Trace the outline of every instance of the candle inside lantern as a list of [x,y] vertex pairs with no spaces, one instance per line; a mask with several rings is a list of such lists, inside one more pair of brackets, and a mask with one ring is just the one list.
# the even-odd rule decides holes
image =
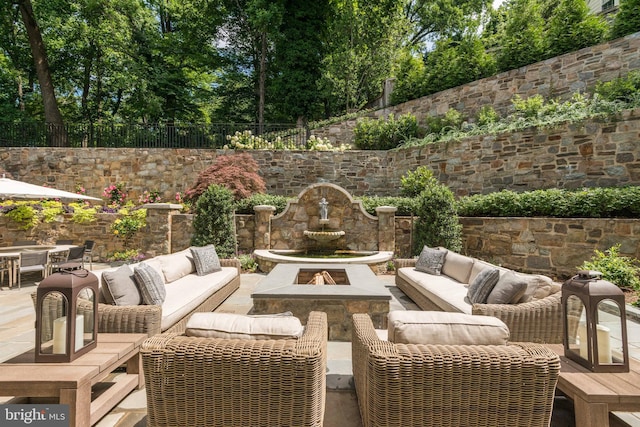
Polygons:
[[601,325],[597,325],[598,356],[599,364],[612,364],[612,356],[610,336],[610,330],[606,327]]
[[[53,335],[53,354],[66,354],[66,330],[67,332],[66,316],[64,316],[54,320]],[[84,315],[77,315],[76,318],[75,343],[75,351],[77,351],[84,346]]]
[[[612,364],[612,356],[610,336],[610,329],[601,325],[597,325],[598,356],[598,364]],[[580,356],[588,360],[588,345],[586,325],[585,323],[579,323],[577,334],[579,340],[580,352]]]
[[580,322],[578,326],[577,335],[579,342],[580,356],[585,359],[588,359],[588,343],[587,336],[586,323]]

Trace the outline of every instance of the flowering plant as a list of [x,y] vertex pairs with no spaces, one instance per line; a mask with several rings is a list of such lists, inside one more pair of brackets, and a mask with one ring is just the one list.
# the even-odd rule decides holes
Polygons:
[[123,247],[129,250],[132,239],[139,230],[146,226],[146,209],[138,209],[130,212],[125,209],[120,211],[121,216],[114,221],[111,226],[111,230],[114,235],[123,241]]
[[86,189],[79,183],[75,185],[75,190],[76,194],[78,194],[82,195],[86,194]]
[[161,202],[161,198],[160,194],[158,190],[154,190],[150,191],[145,190],[141,196],[139,197],[139,201],[141,204],[152,203],[156,203]]
[[104,189],[103,196],[108,198],[109,204],[118,205],[118,206],[123,204],[127,196],[126,192],[124,190],[124,183],[119,183],[117,184],[112,184]]

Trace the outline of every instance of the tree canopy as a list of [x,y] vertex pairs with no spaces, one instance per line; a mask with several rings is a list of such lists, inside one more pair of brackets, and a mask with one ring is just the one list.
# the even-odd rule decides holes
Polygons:
[[[45,121],[51,123],[153,124],[234,122],[291,123],[324,119],[367,107],[380,97],[385,80],[396,78],[395,102],[400,102],[603,41],[609,28],[604,20],[589,13],[584,0],[506,0],[497,11],[485,0],[273,0],[0,0],[0,20],[6,31],[0,32],[0,114],[3,121]],[[627,18],[614,20],[613,37],[640,30],[637,24],[637,0],[622,0],[619,15]]]

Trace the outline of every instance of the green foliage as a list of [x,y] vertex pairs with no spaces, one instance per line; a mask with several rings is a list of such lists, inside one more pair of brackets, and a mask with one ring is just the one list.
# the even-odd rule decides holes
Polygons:
[[424,85],[426,71],[424,62],[421,58],[405,52],[400,59],[396,73],[396,79],[391,96],[391,104],[396,105],[400,103],[425,96],[427,92]]
[[629,101],[609,101],[596,93],[591,97],[578,93],[574,94],[570,100],[561,102],[557,100],[545,101],[542,97],[536,96],[523,100],[516,96],[515,101],[519,110],[495,122],[481,125],[467,122],[463,128],[448,126],[441,129],[437,126],[434,128],[440,132],[430,131],[424,138],[411,140],[403,144],[417,146],[459,140],[466,137],[477,135],[488,135],[506,132],[514,132],[533,127],[544,129],[552,128],[562,123],[578,123],[590,118],[605,118],[613,116],[626,109],[640,107],[640,92],[634,92],[628,97]]
[[274,67],[277,71],[272,85],[273,97],[278,109],[286,118],[288,122],[295,122],[299,120],[305,123],[314,115],[314,111],[318,106],[318,81],[321,76],[321,69],[319,65],[323,59],[324,41],[322,36],[327,27],[328,15],[331,9],[328,0],[320,0],[311,2],[304,0],[287,0],[283,2],[284,9],[278,35],[275,39]]
[[424,191],[417,197],[419,203],[417,212],[418,218],[415,224],[415,230],[413,246],[413,254],[419,254],[423,246],[427,245],[432,247],[437,246],[442,246],[454,251],[460,252],[462,248],[462,225],[459,223],[454,196],[450,189],[443,185],[435,183],[426,187]]
[[429,116],[425,119],[429,133],[436,134],[442,134],[452,130],[456,130],[460,128],[464,120],[462,114],[456,110],[452,108],[447,111],[443,117],[433,117]]
[[[380,96],[380,91],[386,78],[391,77],[404,40],[406,20],[403,15],[403,7],[405,3],[392,0],[374,0],[362,1],[338,0],[329,2],[330,17],[327,22],[324,43],[326,54],[316,65],[322,72],[322,77],[317,83],[318,88],[314,90],[314,97],[321,97],[326,112],[344,111],[349,112],[359,109]],[[292,42],[298,44],[299,39]]]
[[487,53],[481,41],[477,35],[472,33],[459,37],[443,39],[436,42],[436,49],[428,53],[425,63],[425,75],[423,85],[425,91],[424,95],[434,93],[451,88],[495,74],[497,69],[494,58]]
[[64,212],[62,207],[62,203],[57,201],[45,201],[41,203],[42,208],[43,209],[39,212],[43,222],[50,223],[54,221],[58,216]]
[[357,148],[367,150],[386,150],[394,148],[406,141],[419,135],[419,130],[416,117],[409,113],[407,113],[396,119],[392,113],[386,120],[381,117],[376,120],[365,118],[358,121],[354,130],[354,142]]
[[607,82],[599,82],[596,84],[595,93],[601,96],[608,101],[616,101],[637,103],[640,98],[640,71],[636,70],[630,72],[626,75]]
[[504,28],[499,41],[501,48],[497,56],[498,71],[505,71],[513,69],[539,61],[545,58],[544,21],[541,14],[540,3],[536,0],[513,0],[508,3],[508,11]]
[[491,105],[485,105],[479,110],[476,116],[476,121],[479,126],[485,126],[490,125],[497,122],[500,118],[498,114]]
[[436,185],[437,181],[432,172],[427,166],[420,166],[414,171],[408,171],[406,175],[401,177],[401,195],[405,197],[417,197],[423,190],[429,186]]
[[241,265],[241,269],[243,273],[252,273],[257,270],[258,266],[256,259],[250,254],[240,254],[238,257]]
[[574,217],[602,218],[615,217],[640,218],[640,187],[630,186],[631,187],[601,188],[588,188],[580,190],[549,189],[520,192],[505,190],[484,195],[476,195],[463,197],[458,200],[457,205],[458,212],[462,216],[492,216],[499,217],[520,216],[529,217],[540,216],[561,217],[565,218]]
[[193,222],[194,233],[191,240],[191,244],[195,246],[205,246],[209,244],[213,244],[219,257],[226,258],[234,256],[236,251],[237,241],[235,233],[234,216],[234,200],[232,192],[228,189],[219,185],[213,184],[207,188],[198,199],[195,206],[195,216]]
[[392,206],[398,209],[395,214],[398,216],[410,216],[415,215],[418,209],[419,200],[414,197],[373,196],[363,196],[358,199],[360,199],[366,212],[372,215],[377,215],[376,208],[380,206]]
[[546,38],[549,48],[548,47],[549,56],[555,56],[597,44],[603,41],[608,30],[608,26],[604,18],[598,15],[591,14],[585,0],[561,0],[558,5],[554,10],[552,14]]
[[33,207],[29,205],[25,204],[17,204],[12,210],[8,211],[5,215],[20,226],[21,229],[28,230],[35,227],[40,221],[39,217]]
[[545,104],[544,98],[538,94],[525,99],[522,99],[518,94],[512,99],[512,103],[515,111],[515,113],[525,118],[534,118],[539,116],[543,112],[544,102]]
[[620,0],[620,8],[614,19],[613,27],[611,31],[611,38],[618,38],[640,31],[640,0]]
[[88,204],[81,202],[77,202],[75,203],[70,203],[69,205],[73,210],[71,219],[73,223],[83,224],[87,224],[95,221],[97,212],[95,208]]
[[119,239],[122,241],[124,249],[131,249],[132,240],[139,231],[146,226],[146,219],[147,209],[140,209],[130,210],[125,208],[120,210],[118,213],[119,217],[112,223],[110,228],[112,233]]
[[640,269],[638,260],[628,257],[623,256],[619,253],[621,245],[617,244],[603,252],[598,250],[594,251],[595,255],[588,261],[586,261],[577,269],[581,270],[594,270],[602,273],[602,278],[616,285],[621,288],[640,290]]
[[258,174],[259,170],[259,165],[252,156],[247,153],[241,153],[232,155],[222,155],[217,157],[213,164],[198,174],[198,178],[191,188],[186,191],[187,195],[192,201],[196,201],[211,185],[216,184],[228,188],[232,193],[236,200],[248,197],[256,193],[263,193],[265,189],[264,179]]
[[235,213],[242,214],[255,214],[254,206],[261,205],[267,205],[274,206],[276,209],[274,213],[276,215],[284,211],[289,198],[284,196],[260,193],[258,194],[254,194],[246,198],[234,201]]

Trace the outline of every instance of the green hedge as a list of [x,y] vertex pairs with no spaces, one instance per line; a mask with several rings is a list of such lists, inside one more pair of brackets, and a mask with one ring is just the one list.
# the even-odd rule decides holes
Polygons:
[[617,188],[590,188],[579,190],[566,190],[558,189],[538,190],[526,192],[503,191],[484,195],[475,195],[462,198],[458,201],[458,215],[463,216],[473,217],[482,216],[505,217],[513,216],[522,217],[545,216],[568,218],[610,218],[614,217],[633,218],[640,218],[640,187],[621,187]]
[[[458,216],[471,217],[489,216],[494,217],[526,217],[543,216],[567,218],[640,218],[640,186],[610,188],[589,188],[578,190],[553,189],[518,192],[506,190],[485,195],[474,195],[461,198],[456,203]],[[376,215],[375,209],[380,206],[393,206],[398,208],[397,216],[417,216],[419,201],[417,197],[369,196],[358,197],[367,213]],[[236,202],[236,214],[254,214],[253,205],[272,205],[276,207],[276,214],[283,212],[289,197],[260,194]]]

